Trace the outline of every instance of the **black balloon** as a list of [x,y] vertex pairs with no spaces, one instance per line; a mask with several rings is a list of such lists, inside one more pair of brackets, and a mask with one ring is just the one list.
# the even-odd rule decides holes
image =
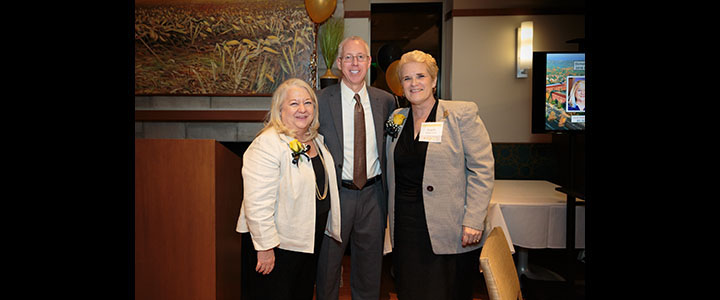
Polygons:
[[389,65],[396,60],[400,59],[402,54],[402,50],[396,44],[389,43],[389,44],[382,45],[378,51],[378,55],[377,60],[379,65],[383,71],[386,71]]

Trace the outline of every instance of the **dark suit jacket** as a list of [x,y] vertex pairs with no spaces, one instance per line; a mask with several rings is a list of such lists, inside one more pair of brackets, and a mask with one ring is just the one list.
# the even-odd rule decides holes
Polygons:
[[[342,175],[343,151],[344,147],[343,142],[343,127],[341,103],[341,88],[340,83],[327,87],[318,92],[319,121],[320,123],[319,131],[325,138],[325,142],[336,164],[336,172],[338,187],[339,189],[341,185]],[[383,213],[383,223],[387,215],[387,180],[385,147],[384,124],[393,110],[396,108],[395,98],[389,93],[380,89],[368,86],[367,89],[372,112],[375,129],[376,140],[381,167],[383,191],[385,196],[378,200]]]

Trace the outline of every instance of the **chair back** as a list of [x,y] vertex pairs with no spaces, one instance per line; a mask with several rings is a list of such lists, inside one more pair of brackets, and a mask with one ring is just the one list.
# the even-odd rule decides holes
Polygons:
[[523,299],[519,280],[514,262],[503,231],[501,227],[494,227],[483,245],[480,256],[480,267],[485,279],[489,297],[492,300],[510,300]]

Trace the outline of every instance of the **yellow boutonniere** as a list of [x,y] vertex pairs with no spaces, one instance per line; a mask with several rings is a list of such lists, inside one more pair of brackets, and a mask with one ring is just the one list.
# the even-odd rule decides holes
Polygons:
[[298,164],[298,160],[302,159],[301,158],[301,155],[304,155],[309,161],[309,156],[305,153],[310,149],[310,145],[304,145],[296,139],[293,139],[289,144],[289,148],[291,149],[292,163],[296,165]]
[[400,114],[395,114],[393,117],[393,123],[399,126],[400,125],[402,125],[406,117],[404,115]]
[[393,142],[395,137],[396,139],[400,129],[403,125],[406,118],[407,117],[401,114],[394,114],[386,121],[384,129],[385,129],[385,135],[388,135],[392,137]]
[[289,143],[290,149],[294,152],[300,152],[303,148],[301,143],[296,139],[295,139]]

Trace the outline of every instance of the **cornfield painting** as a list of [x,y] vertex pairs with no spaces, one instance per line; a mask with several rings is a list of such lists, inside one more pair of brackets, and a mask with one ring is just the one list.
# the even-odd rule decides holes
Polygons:
[[305,9],[304,0],[135,0],[135,95],[245,95],[265,96],[271,94],[286,78],[297,77],[316,87],[316,27]]

